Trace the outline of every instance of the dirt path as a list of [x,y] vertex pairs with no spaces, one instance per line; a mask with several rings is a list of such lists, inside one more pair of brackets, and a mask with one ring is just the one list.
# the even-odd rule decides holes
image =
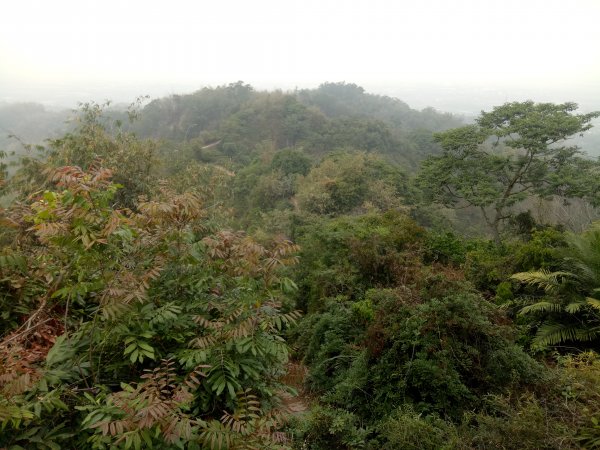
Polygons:
[[298,395],[294,396],[288,393],[282,393],[281,396],[285,408],[293,415],[299,415],[305,413],[309,408],[309,402],[308,397],[303,393],[304,381],[308,372],[307,367],[298,362],[290,362],[287,366],[287,372],[281,381],[295,389],[298,393]]

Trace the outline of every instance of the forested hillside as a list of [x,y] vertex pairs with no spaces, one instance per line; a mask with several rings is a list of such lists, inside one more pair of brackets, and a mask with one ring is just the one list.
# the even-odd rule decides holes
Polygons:
[[351,149],[378,153],[389,160],[414,169],[419,161],[437,149],[431,140],[431,133],[459,125],[461,119],[429,109],[418,112],[399,100],[365,93],[363,89],[353,84],[339,83],[326,83],[316,89],[291,92],[263,92],[254,90],[251,86],[240,82],[215,88],[206,88],[189,95],[177,95],[152,101],[145,109],[134,129],[142,136],[166,139],[177,142],[186,141],[194,142],[201,146],[220,142],[198,157],[247,163],[256,155],[255,146],[268,140],[276,149],[296,147],[317,158],[334,150]]
[[[240,82],[132,105],[128,111],[108,110],[106,105],[84,104],[60,134],[51,135],[46,112],[30,105],[2,110],[4,123],[40,129],[29,136],[37,144],[44,133],[49,138],[37,152],[24,153],[14,171],[0,173],[0,192],[7,204],[0,216],[0,448],[15,449],[485,449],[600,448],[600,266],[600,163],[573,146],[571,138],[587,133],[600,113],[580,113],[574,103],[510,102],[481,113],[471,124],[429,108],[417,112],[398,99],[370,94],[352,83],[327,83],[311,90],[265,92]],[[24,113],[35,125],[22,123]]]
[[0,150],[6,153],[6,158],[3,163],[16,162],[21,155],[35,153],[33,146],[43,144],[45,139],[61,135],[67,128],[66,121],[69,115],[68,111],[50,111],[41,105],[33,103],[24,103],[10,104],[0,102]]

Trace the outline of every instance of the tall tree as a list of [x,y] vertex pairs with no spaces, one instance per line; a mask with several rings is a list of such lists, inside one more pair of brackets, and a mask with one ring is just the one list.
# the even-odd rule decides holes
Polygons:
[[443,150],[442,154],[428,158],[424,163],[418,181],[428,197],[433,201],[452,207],[475,207],[479,208],[496,241],[500,243],[500,229],[502,222],[511,217],[511,207],[529,196],[542,196],[561,195],[567,197],[586,196],[589,192],[589,187],[581,181],[591,168],[589,162],[580,157],[578,147],[565,145],[565,141],[570,137],[584,132],[591,128],[591,120],[600,116],[600,112],[576,115],[577,103],[556,104],[527,101],[509,103],[495,108],[490,112],[482,112],[474,124],[435,134],[435,138]]

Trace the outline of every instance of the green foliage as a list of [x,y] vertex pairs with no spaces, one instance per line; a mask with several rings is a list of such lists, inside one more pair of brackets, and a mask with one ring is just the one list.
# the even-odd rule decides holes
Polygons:
[[492,242],[480,240],[476,248],[467,253],[465,265],[465,272],[468,279],[481,291],[495,291],[497,285],[508,278],[511,273],[512,256],[508,252],[506,247],[501,247],[495,246]]
[[297,190],[298,179],[310,168],[310,160],[300,150],[288,149],[276,151],[271,141],[265,141],[255,149],[259,154],[252,163],[239,170],[233,181],[234,203],[237,214],[241,222],[248,226],[253,226],[260,222],[260,215],[274,210],[278,211],[291,210],[294,202],[293,198]]
[[496,301],[502,304],[512,300],[514,296],[511,283],[507,281],[502,281],[504,282],[499,283],[496,289]]
[[279,151],[275,154],[271,163],[271,168],[276,171],[280,170],[285,176],[293,174],[306,175],[309,171],[312,165],[310,158],[301,150],[291,148],[289,149],[284,149]]
[[294,430],[294,440],[302,448],[313,450],[323,450],[336,449],[347,450],[362,449],[366,448],[367,437],[369,433],[369,429],[362,426],[359,419],[351,412],[340,409],[325,407],[316,407],[302,421]]
[[449,114],[440,113],[431,108],[427,108],[421,111],[413,110],[405,103],[400,100],[384,96],[369,94],[361,87],[351,83],[337,82],[339,83],[323,83],[315,90],[299,90],[298,97],[300,101],[311,106],[317,106],[326,115],[330,117],[361,117],[365,116],[372,117],[393,126],[408,129],[426,129],[436,131],[456,126],[461,122],[457,118]]
[[553,370],[548,381],[533,392],[529,392],[518,395],[493,395],[485,397],[484,408],[479,412],[465,414],[456,428],[460,444],[456,448],[505,448],[509,449],[568,448],[593,448],[593,439],[598,436],[592,419],[598,415],[598,394],[597,387],[599,372],[597,355],[590,353],[583,353],[575,357],[570,356],[559,358],[557,368]]
[[[575,105],[512,103],[482,114],[476,124],[438,134],[434,141],[430,131],[458,125],[455,119],[428,109],[417,113],[398,100],[370,95],[356,85],[335,83],[294,93],[258,92],[242,82],[151,102],[142,121],[123,126],[124,113],[111,112],[98,105],[84,105],[77,126],[62,138],[52,140],[40,159],[26,158],[16,176],[4,184],[19,200],[0,214],[0,448],[160,449],[296,448],[592,448],[598,444],[598,363],[594,353],[559,357],[546,367],[524,352],[514,338],[528,344],[526,333],[544,335],[547,343],[596,347],[599,241],[595,228],[579,237],[536,224],[529,212],[512,217],[513,207],[529,194],[594,197],[596,162],[579,159],[575,148],[559,147],[564,138],[587,129],[591,115],[575,115]],[[436,155],[426,163],[420,182],[426,193],[481,206],[492,227],[508,220],[504,243],[464,238],[441,225],[427,204],[408,210],[417,197],[406,174],[425,155]],[[290,354],[308,367],[294,383],[304,389],[301,411],[286,430],[289,388],[283,384]],[[161,143],[137,140],[131,130],[167,139]],[[435,232],[422,228],[409,215],[439,226]],[[241,225],[247,232],[227,231],[223,223]],[[309,312],[301,321],[295,306]],[[283,236],[299,240],[301,249]]]
[[473,246],[467,242],[451,232],[429,232],[426,236],[424,245],[425,247],[425,253],[424,257],[426,262],[437,262],[442,264],[459,266],[465,263],[468,250]]
[[[303,420],[292,429],[298,447],[334,442],[331,448],[346,448],[340,438],[330,430],[331,419],[340,416],[337,422],[347,424],[344,429],[347,436],[356,436],[357,429],[362,430],[366,439],[359,440],[356,448],[380,449],[415,448],[477,449],[498,448],[516,449],[561,448],[595,448],[598,437],[597,425],[598,409],[598,357],[592,353],[584,353],[576,357],[560,358],[558,367],[547,380],[534,391],[519,393],[513,390],[505,395],[489,394],[482,397],[480,408],[476,411],[467,411],[453,422],[434,414],[425,414],[415,411],[414,405],[405,404],[382,415],[377,415],[381,420],[373,427],[361,423],[355,415],[347,416],[341,408],[319,408],[307,420]],[[326,416],[322,413],[323,409],[329,412]]]
[[[125,188],[116,193],[115,199],[121,206],[132,207],[139,196],[150,194],[159,164],[156,155],[156,145],[154,141],[140,140],[133,134],[124,130],[120,120],[112,120],[107,114],[106,109],[109,105],[108,101],[104,104],[88,103],[82,105],[75,119],[76,126],[62,137],[49,140],[49,145],[42,149],[41,158],[30,155],[23,157],[20,168],[12,182],[13,189],[24,195],[34,193],[37,189],[52,187],[47,182],[47,171],[59,166],[73,166],[88,170],[102,161],[102,165],[112,171],[112,178],[115,184]],[[139,103],[132,105],[128,113],[131,120],[135,119]]]
[[524,300],[529,304],[521,309],[520,314],[533,317],[540,324],[532,344],[539,348],[569,343],[594,348],[600,336],[600,301],[597,296],[600,291],[600,226],[596,224],[580,235],[568,234],[566,238],[567,247],[561,251],[562,260],[558,271],[539,270],[514,274],[513,279],[539,289],[541,293],[537,298]]
[[557,104],[527,102],[508,103],[481,114],[474,125],[470,125],[436,134],[436,139],[443,148],[443,154],[429,158],[424,162],[419,178],[419,184],[431,200],[452,207],[472,206],[479,209],[494,235],[496,242],[500,242],[500,225],[511,216],[510,207],[530,196],[562,195],[566,197],[587,196],[587,192],[581,190],[581,179],[590,180],[590,164],[577,156],[578,148],[559,145],[573,135],[582,133],[591,128],[590,120],[599,116],[600,112],[585,114],[573,114],[577,107],[574,103]]
[[[430,124],[437,130],[458,123],[456,119],[430,110],[421,113],[402,107],[398,117],[392,117],[383,112],[387,108],[395,108],[402,103],[364,93],[359,102],[347,105],[355,112],[327,118],[317,105],[306,97],[307,91],[291,93],[254,91],[251,87],[239,82],[231,85],[204,89],[191,95],[175,96],[150,103],[145,109],[140,121],[132,127],[147,136],[158,136],[170,140],[161,144],[160,153],[165,161],[165,168],[177,190],[208,191],[215,185],[211,202],[218,205],[218,216],[248,230],[278,230],[289,236],[294,230],[280,225],[266,224],[263,220],[264,214],[274,218],[273,212],[299,210],[302,215],[307,213],[344,214],[372,209],[387,210],[412,202],[408,179],[398,162],[411,171],[423,155],[432,150]],[[226,183],[204,183],[205,178],[198,176],[201,171],[214,173],[222,168],[233,175]],[[342,157],[329,155],[346,151],[369,153],[360,158]],[[334,97],[347,98],[342,89],[330,94]],[[410,120],[400,120],[410,115]]]
[[240,81],[215,88],[204,88],[190,95],[174,95],[166,98],[154,100],[145,107],[140,121],[135,125],[135,129],[143,135],[155,138],[185,140],[191,139],[199,135],[206,130],[214,130],[222,120],[239,110],[240,106],[255,95],[254,88]]
[[[481,395],[517,384],[539,381],[542,374],[541,368],[510,341],[509,330],[500,325],[494,309],[473,294],[457,293],[438,299],[432,299],[416,306],[408,299],[399,298],[381,306],[378,319],[369,332],[370,336],[379,338],[372,350],[380,353],[377,365],[372,370],[375,387],[382,391],[378,393],[379,401],[397,402],[402,399],[413,401],[419,411],[438,411],[450,416],[457,416],[463,409],[477,406]],[[385,376],[395,365],[397,376],[391,384],[385,382]],[[404,323],[404,328],[398,328],[398,323]]]
[[[423,282],[427,287],[420,292],[404,287],[370,290],[364,300],[353,302],[339,298],[330,300],[325,310],[308,316],[297,329],[295,343],[303,352],[304,360],[310,369],[306,382],[308,389],[319,395],[321,403],[333,408],[350,411],[367,425],[375,427],[363,448],[471,448],[461,442],[473,438],[468,427],[458,429],[464,414],[474,410],[484,411],[486,396],[496,393],[508,393],[547,381],[547,372],[513,343],[510,328],[503,324],[505,320],[497,310],[474,293],[467,293],[467,287],[459,283],[450,283],[442,278],[433,276]],[[312,438],[303,442],[332,439],[327,428],[309,420],[303,435]]]
[[[491,242],[482,240],[473,240],[465,245],[468,249],[464,266],[467,278],[481,291],[489,293],[496,293],[499,285],[510,281],[511,275],[516,272],[529,270],[540,267],[546,269],[558,268],[560,257],[560,251],[565,245],[565,234],[551,227],[533,231],[528,241],[512,240],[500,246],[495,245]],[[509,287],[505,284],[504,290]]]
[[542,229],[533,231],[529,239],[524,243],[519,245],[515,245],[513,252],[514,252],[517,265],[521,270],[527,270],[535,268],[551,269],[558,266],[559,262],[561,249],[566,245],[564,233],[554,228],[549,227]]
[[408,192],[406,177],[400,170],[389,165],[377,158],[363,153],[350,153],[344,152],[331,155],[325,159],[316,167],[299,183],[297,197],[300,208],[305,212],[323,215],[334,215],[347,214],[365,208],[374,207],[383,211],[401,206],[401,197],[406,196]]
[[[140,121],[133,127],[144,136],[158,137],[183,144],[179,147],[194,146],[195,157],[203,162],[224,164],[227,159],[243,166],[253,160],[256,146],[267,139],[279,150],[291,147],[303,148],[307,155],[319,157],[343,148],[354,148],[362,151],[377,152],[389,161],[401,164],[412,170],[425,155],[438,151],[436,144],[431,141],[431,132],[459,125],[461,121],[449,114],[441,114],[430,108],[419,112],[411,109],[400,100],[369,94],[357,86],[337,83],[325,84],[314,90],[305,90],[287,93],[276,92],[259,92],[241,82],[212,88],[206,88],[189,95],[177,95],[153,101],[145,108]],[[177,152],[176,148],[169,151]]]
[[578,444],[586,448],[598,448],[600,443],[600,430],[598,426],[598,418],[600,414],[599,402],[600,398],[597,388],[600,378],[600,359],[597,353],[591,352],[583,352],[575,356],[569,356],[559,359],[561,369],[559,386],[563,397],[570,409],[565,408],[565,414],[572,413],[571,419],[576,431],[575,438]]
[[[185,444],[216,448],[243,441],[267,448],[277,442],[272,434],[283,424],[273,408],[289,351],[281,334],[300,317],[293,310],[281,311],[285,295],[296,289],[293,282],[279,273],[282,268],[296,263],[297,246],[282,238],[263,246],[242,233],[211,230],[205,224],[201,198],[191,193],[178,194],[162,186],[153,199],[138,200],[134,210],[117,208],[115,198],[121,187],[110,180],[112,172],[95,163],[87,171],[73,165],[47,171],[49,189],[6,212],[17,233],[14,244],[2,249],[0,260],[3,305],[16,304],[0,322],[4,338],[0,342],[0,424],[3,428],[0,445],[33,448],[55,448],[74,443],[79,448],[180,448]],[[210,432],[218,427],[226,438],[213,438]],[[251,399],[252,414],[239,409]]]
[[321,299],[342,295],[357,299],[368,289],[373,286],[394,284],[398,280],[409,279],[419,263],[412,251],[424,234],[424,230],[417,226],[415,222],[402,213],[395,211],[389,211],[385,213],[372,213],[357,217],[350,216],[329,220],[319,220],[304,227],[298,231],[302,251],[301,256],[303,263],[298,272],[299,297],[302,301],[302,306],[312,310],[321,308]]
[[435,415],[424,416],[415,412],[411,406],[407,405],[393,413],[380,425],[381,435],[380,439],[384,442],[379,448],[388,450],[399,449],[428,450],[454,449],[460,446],[460,438],[455,426],[451,423],[443,420]]
[[438,273],[424,265],[419,250],[423,233],[409,220],[396,212],[355,218],[341,218],[320,223],[317,227],[305,229],[303,253],[305,279],[299,279],[299,286],[320,286],[320,291],[309,292],[313,299],[309,305],[309,315],[297,329],[296,342],[310,371],[307,380],[308,388],[321,394],[321,400],[336,407],[344,407],[363,418],[382,417],[405,403],[412,403],[418,412],[437,413],[457,419],[464,411],[480,406],[481,395],[538,382],[543,379],[543,369],[513,343],[511,329],[504,325],[502,314],[473,291],[454,270],[440,268]]
[[[564,424],[553,421],[544,407],[539,401],[532,397],[519,398],[515,404],[511,404],[509,397],[493,396],[486,399],[488,411],[466,416],[462,426],[472,428],[466,432],[469,440],[469,447],[478,449],[497,448],[514,449],[565,448],[574,448],[573,439],[569,437],[570,431]],[[566,440],[564,445],[559,444],[561,439]]]

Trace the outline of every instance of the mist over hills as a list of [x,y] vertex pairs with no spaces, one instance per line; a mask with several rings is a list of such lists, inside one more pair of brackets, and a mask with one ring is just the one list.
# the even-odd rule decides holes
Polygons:
[[[532,98],[537,101],[576,101],[584,112],[600,108],[600,93],[589,87],[582,86],[578,90],[507,88],[478,86],[393,84],[361,87],[352,83],[324,83],[318,88],[286,86],[286,90],[274,90],[260,84],[252,88],[252,94],[237,98],[225,93],[226,86],[250,86],[243,83],[234,83],[214,88],[208,87],[196,90],[191,86],[142,85],[96,85],[78,86],[65,85],[40,87],[36,90],[15,88],[0,101],[0,147],[7,151],[21,151],[21,143],[7,136],[13,134],[25,142],[36,144],[63,132],[77,102],[112,100],[112,109],[123,110],[140,94],[150,94],[154,99],[143,109],[140,122],[134,126],[142,135],[177,140],[195,138],[204,133],[204,138],[211,140],[206,134],[231,125],[232,115],[248,114],[259,109],[270,108],[268,121],[289,120],[290,111],[276,110],[272,103],[277,96],[279,102],[293,101],[308,121],[313,120],[313,125],[304,123],[306,130],[295,130],[306,134],[281,143],[294,145],[307,139],[306,131],[310,128],[313,133],[327,135],[317,116],[321,113],[337,127],[360,130],[359,118],[372,120],[384,126],[378,132],[370,131],[371,135],[379,133],[379,142],[364,143],[367,150],[379,145],[381,153],[390,153],[386,139],[381,133],[390,132],[397,141],[394,145],[404,148],[392,160],[412,166],[429,151],[422,149],[411,149],[406,137],[416,130],[438,131],[469,122],[481,111],[514,99]],[[575,141],[590,156],[600,156],[600,132],[597,127]],[[257,105],[258,98],[268,98],[272,104]],[[268,139],[267,135],[258,133],[253,139]],[[320,147],[333,144],[321,139]]]
[[[569,101],[577,102],[583,111],[600,110],[600,87],[593,81],[574,84],[565,82],[561,85],[553,85],[530,83],[526,84],[455,82],[409,82],[405,81],[389,82],[367,82],[357,79],[351,78],[338,80],[324,79],[317,83],[280,81],[243,80],[258,90],[279,90],[288,91],[317,88],[320,83],[343,81],[361,86],[370,93],[398,98],[416,109],[431,107],[441,111],[470,116],[475,116],[481,111],[506,102],[530,99],[539,102],[553,102],[558,103]],[[31,102],[40,103],[51,109],[74,108],[80,102],[112,100],[115,104],[128,104],[141,95],[148,95],[152,98],[159,98],[171,95],[183,95],[194,92],[204,87],[214,87],[238,81],[222,79],[213,81],[193,82],[150,82],[141,80],[135,83],[122,81],[114,82],[50,82],[35,85],[16,81],[4,81],[0,87],[0,102],[14,103]]]

